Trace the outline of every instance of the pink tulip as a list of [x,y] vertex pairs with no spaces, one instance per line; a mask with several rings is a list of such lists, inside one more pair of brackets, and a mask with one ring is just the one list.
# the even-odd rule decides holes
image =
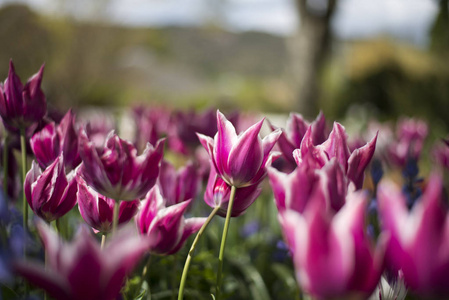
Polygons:
[[200,187],[200,178],[192,161],[177,171],[172,164],[163,160],[161,164],[160,172],[158,182],[161,192],[169,207],[170,206],[191,199],[195,198]]
[[30,141],[31,148],[36,157],[36,159],[42,168],[47,168],[58,156],[63,151],[64,163],[68,171],[76,168],[81,162],[78,149],[78,137],[74,122],[75,121],[74,116],[71,110],[69,110],[58,125],[53,122],[48,124],[40,131],[34,134]]
[[68,243],[59,238],[57,234],[48,226],[39,222],[37,226],[47,254],[47,266],[29,261],[22,261],[15,263],[15,271],[33,284],[45,290],[54,298],[58,300],[112,300],[118,297],[125,278],[140,260],[148,247],[148,241],[131,231],[120,231],[107,241],[105,249],[101,250],[99,244],[92,236],[87,228],[82,227],[77,234],[72,242]]
[[140,156],[137,156],[137,150],[131,143],[120,138],[112,132],[109,135],[102,150],[97,150],[94,144],[89,138],[85,130],[81,130],[80,135],[80,155],[83,161],[77,173],[85,180],[87,184],[101,194],[115,200],[132,200],[142,198],[155,185],[159,172],[159,167],[163,152],[164,140],[159,140],[155,147],[148,143],[146,148]]
[[[82,217],[88,225],[98,232],[107,233],[112,231],[113,213],[115,202],[115,200],[106,197],[96,192],[85,183],[82,179],[78,177],[78,190],[77,197],[79,210]],[[118,224],[124,224],[131,220],[137,212],[140,204],[139,199],[131,201],[121,201],[119,207]]]
[[296,271],[297,280],[303,290],[318,299],[366,299],[372,292],[376,286],[383,270],[383,246],[372,248],[372,242],[368,237],[365,230],[365,217],[366,195],[361,192],[356,192],[349,195],[345,205],[335,215],[331,214],[318,202],[307,208],[303,215],[288,209],[280,214],[280,219],[284,234],[293,256],[293,261]]
[[402,270],[406,284],[409,288],[422,296],[430,299],[445,298],[449,297],[449,287],[447,279],[449,275],[449,216],[446,205],[440,176],[433,174],[430,178],[425,192],[409,212],[405,197],[401,192],[400,188],[389,182],[381,182],[378,189],[379,210],[384,230],[388,232],[391,237],[388,245],[387,256],[388,261],[394,268]]
[[213,139],[207,136],[200,134],[198,136],[202,144],[206,149],[219,176],[230,185],[239,188],[256,184],[260,182],[266,175],[266,166],[271,164],[272,156],[270,152],[280,135],[280,131],[273,132],[267,136],[263,140],[258,136],[264,120],[263,119],[239,135],[237,135],[234,126],[227,120],[223,114],[217,111],[217,122],[218,132]]
[[71,210],[76,203],[77,185],[74,172],[70,172],[66,177],[62,153],[51,165],[42,172],[38,165],[33,160],[32,167],[26,176],[24,184],[24,190],[28,203],[35,214],[46,221],[50,222],[61,217]]
[[8,76],[4,83],[5,84],[0,83],[0,115],[7,128],[18,129],[27,127],[40,121],[46,113],[46,101],[45,96],[40,87],[42,79],[44,66],[40,68],[39,72],[32,76],[28,81],[24,87],[22,84],[20,78],[16,75],[13,63],[10,61]]
[[148,192],[146,198],[142,202],[142,206],[136,218],[136,222],[139,232],[147,237],[150,242],[149,249],[150,253],[161,255],[170,255],[175,253],[180,250],[187,238],[192,234],[198,231],[207,218],[193,218],[185,219],[183,215],[191,200],[186,201],[167,207],[165,202],[157,185]]
[[313,144],[312,133],[310,127],[307,131],[302,141],[300,149],[296,149],[293,154],[297,164],[299,165],[305,162],[310,166],[316,168],[322,168],[330,159],[335,158],[342,167],[348,178],[354,183],[356,188],[358,189],[362,188],[364,177],[364,171],[373,157],[374,152],[377,139],[377,135],[369,142],[362,147],[355,150],[351,153],[347,144],[347,135],[343,126],[335,121],[333,129],[328,138],[324,143],[316,146]]
[[[221,209],[216,213],[224,218],[226,215],[230,198],[231,188],[223,179],[218,176],[214,168],[212,166],[204,196],[205,202],[212,208],[219,206]],[[258,184],[236,189],[234,201],[231,214],[231,217],[236,217],[244,213],[249,206],[255,201],[260,194],[262,189]]]

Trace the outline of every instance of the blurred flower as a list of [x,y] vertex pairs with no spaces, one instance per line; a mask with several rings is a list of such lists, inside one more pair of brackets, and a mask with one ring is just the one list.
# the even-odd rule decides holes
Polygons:
[[[115,200],[106,197],[96,192],[85,183],[82,179],[78,177],[78,190],[77,197],[79,210],[82,217],[88,225],[98,232],[107,233],[112,231],[113,213],[115,202]],[[119,205],[119,209],[118,224],[124,224],[130,221],[137,212],[140,204],[139,199],[131,201],[121,201]]]
[[146,107],[142,105],[134,107],[131,112],[133,118],[135,122],[134,142],[138,150],[143,150],[148,142],[153,145],[156,144],[157,140],[166,133],[169,122],[169,111],[162,108],[153,107]]
[[418,294],[432,299],[440,297],[446,299],[449,295],[449,287],[447,280],[449,273],[449,254],[447,246],[449,242],[449,217],[443,194],[442,182],[439,175],[433,174],[430,178],[425,192],[410,211],[407,206],[406,199],[401,190],[390,182],[382,182],[379,186],[378,192],[379,212],[381,217],[383,229],[391,235],[387,251],[387,261],[394,269],[403,271],[405,282],[409,288]]
[[71,110],[69,110],[58,125],[53,122],[49,123],[41,130],[33,135],[30,142],[33,152],[36,157],[36,159],[42,168],[46,168],[63,152],[64,161],[67,171],[74,169],[81,163],[81,159],[79,155],[78,142],[78,135],[74,123],[75,121],[74,116]]
[[104,110],[91,110],[86,113],[80,115],[78,119],[84,127],[89,139],[94,145],[98,149],[102,150],[105,144],[107,138],[110,132],[117,129],[113,115],[109,112],[103,109]]
[[[231,188],[222,178],[218,176],[214,168],[212,166],[210,173],[204,197],[205,202],[212,208],[219,206],[221,209],[216,213],[224,218],[226,215],[230,198]],[[249,206],[255,201],[260,194],[262,189],[257,183],[246,187],[237,188],[231,213],[231,217],[236,217],[244,213]]]
[[303,213],[308,205],[313,202],[322,202],[327,209],[336,212],[344,205],[349,182],[340,165],[334,157],[320,169],[308,168],[307,164],[300,164],[292,173],[288,174],[280,172],[273,168],[268,168],[269,181],[272,188],[277,208],[281,212],[287,209],[295,210],[299,213]]
[[417,162],[419,159],[423,145],[428,133],[428,127],[426,121],[415,119],[409,118],[411,119],[403,119],[399,121],[396,127],[396,136],[397,140],[390,144],[388,148],[388,156],[391,163],[404,168],[410,160]]
[[107,241],[105,249],[101,250],[100,246],[90,233],[87,228],[83,227],[79,230],[72,242],[68,243],[59,238],[57,234],[48,226],[40,222],[37,226],[47,254],[47,266],[29,261],[20,261],[15,263],[15,269],[18,274],[25,278],[31,283],[45,290],[53,297],[58,300],[112,300],[118,297],[125,278],[139,261],[148,247],[148,242],[131,231],[120,231]]
[[8,76],[4,83],[5,84],[0,83],[0,115],[2,118],[3,122],[8,129],[15,129],[26,128],[35,123],[39,122],[44,116],[46,112],[46,101],[45,96],[40,87],[42,79],[44,66],[40,68],[39,72],[32,76],[28,81],[24,87],[22,84],[20,78],[16,75],[13,63],[10,61]]
[[284,234],[293,256],[297,279],[302,289],[318,299],[366,299],[373,291],[380,278],[383,268],[383,247],[372,248],[372,243],[365,231],[365,217],[366,195],[359,191],[349,195],[345,205],[333,216],[326,211],[322,209],[322,204],[316,203],[308,207],[303,215],[289,209],[280,213],[280,219]]
[[74,170],[66,176],[63,163],[63,155],[61,154],[51,165],[42,172],[38,165],[33,161],[30,171],[27,173],[24,184],[24,190],[28,203],[35,214],[46,221],[51,222],[61,217],[73,208],[76,202],[77,185]]
[[217,111],[217,123],[218,131],[214,138],[199,134],[197,134],[202,144],[207,150],[217,172],[219,176],[229,184],[238,188],[248,186],[259,183],[266,176],[266,165],[270,165],[272,157],[270,152],[282,131],[276,131],[271,133],[262,140],[259,136],[260,131],[264,120],[263,119],[239,135],[236,134],[234,126],[227,120],[223,114]]
[[[303,138],[309,127],[311,127],[311,132],[312,144],[317,145],[323,143],[326,139],[326,123],[325,118],[322,112],[320,112],[316,119],[312,123],[308,123],[300,114],[294,113],[290,113],[287,123],[286,129],[282,131],[278,141],[278,145],[284,157],[292,164],[296,165],[295,160],[293,157],[293,151],[300,148]],[[269,125],[273,131],[278,128],[272,125]]]
[[146,198],[142,202],[142,206],[136,217],[136,222],[139,232],[147,237],[149,242],[149,248],[150,253],[161,255],[170,255],[175,253],[180,250],[187,238],[192,234],[198,231],[207,218],[193,218],[185,219],[183,215],[190,202],[190,200],[179,203],[171,206],[167,206],[157,185],[148,192]]
[[163,152],[164,140],[159,140],[155,147],[148,143],[143,153],[137,157],[137,150],[131,143],[120,138],[112,132],[108,136],[103,149],[97,149],[94,144],[89,138],[85,130],[81,130],[79,135],[80,153],[83,162],[78,170],[78,174],[85,180],[87,184],[101,194],[115,200],[132,200],[142,198],[155,185],[159,172],[159,167]]
[[200,178],[192,161],[177,171],[172,164],[162,159],[158,181],[162,195],[168,206],[170,206],[196,197],[200,184]]
[[341,165],[346,175],[355,185],[356,189],[363,188],[364,172],[371,159],[373,156],[375,150],[377,134],[372,140],[362,147],[355,150],[351,153],[347,144],[347,135],[345,129],[341,124],[334,122],[333,130],[326,141],[319,145],[314,146],[312,136],[312,128],[308,129],[304,136],[300,149],[294,150],[293,155],[298,166],[306,162],[310,167],[316,168],[320,168],[324,166],[326,162],[333,158],[336,158],[337,162]]
[[432,148],[431,154],[433,158],[433,159],[437,164],[437,165],[446,169],[447,170],[449,170],[449,146],[445,140],[443,140],[443,144],[440,143],[436,145]]

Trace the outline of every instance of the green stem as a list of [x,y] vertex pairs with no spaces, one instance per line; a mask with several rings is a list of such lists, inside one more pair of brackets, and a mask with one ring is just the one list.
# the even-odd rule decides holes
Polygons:
[[220,207],[218,206],[214,208],[214,209],[208,217],[198,232],[194,240],[188,253],[188,255],[184,266],[181,278],[179,290],[178,295],[178,300],[182,300],[183,298],[184,290],[188,272],[191,260],[192,260],[193,253],[198,242],[208,225],[212,219],[216,214],[219,211]]
[[118,201],[115,201],[114,204],[113,216],[112,231],[112,235],[116,235],[115,234],[117,230],[118,221],[119,213],[119,206],[120,206]]
[[102,235],[101,242],[101,248],[103,251],[105,243],[106,239],[106,234],[103,233]]
[[228,231],[231,217],[232,209],[234,201],[236,191],[236,187],[232,185],[231,189],[231,193],[228,205],[227,213],[223,231],[221,244],[220,247],[218,267],[217,276],[216,292],[215,299],[218,300],[220,299],[221,288],[222,282],[222,274],[223,264],[224,252],[227,236]]
[[3,147],[3,177],[4,175],[3,182],[3,190],[5,195],[9,194],[8,193],[8,136],[6,132],[5,135]]
[[[21,152],[22,164],[22,181],[24,184],[25,180],[27,171],[27,162],[26,151],[25,128],[22,128],[20,131]],[[23,190],[23,227],[26,233],[28,230],[28,205],[25,193]]]

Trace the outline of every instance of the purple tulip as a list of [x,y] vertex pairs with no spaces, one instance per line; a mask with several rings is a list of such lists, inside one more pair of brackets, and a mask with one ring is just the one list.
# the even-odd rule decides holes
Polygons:
[[120,231],[106,242],[106,247],[102,250],[87,228],[83,227],[79,231],[72,242],[68,243],[60,239],[56,233],[48,226],[39,222],[37,226],[47,254],[47,266],[29,261],[22,261],[15,263],[15,269],[17,273],[25,278],[31,283],[45,290],[54,298],[58,300],[114,300],[119,296],[125,278],[140,260],[148,247],[148,242],[132,231]]
[[10,60],[10,66],[8,76],[4,83],[5,84],[0,83],[0,115],[6,127],[14,129],[26,128],[35,123],[39,122],[44,116],[46,112],[46,101],[45,96],[40,87],[43,74],[44,65],[40,68],[39,72],[32,76],[24,86],[22,84],[20,78],[16,75],[13,63]]
[[345,205],[333,216],[317,202],[307,208],[303,215],[291,210],[281,211],[280,218],[283,231],[292,254],[298,282],[304,291],[319,299],[362,299],[366,299],[372,292],[379,281],[383,268],[383,258],[384,248],[382,243],[376,248],[372,248],[372,242],[368,237],[365,230],[365,217],[366,195],[361,192],[356,192],[349,195]]
[[64,161],[67,171],[74,169],[81,163],[81,159],[79,155],[78,142],[78,137],[74,122],[75,121],[74,116],[71,110],[69,110],[58,125],[53,122],[48,124],[40,131],[34,134],[30,142],[32,150],[35,155],[37,160],[42,168],[46,168],[63,152]]
[[364,171],[371,160],[373,156],[377,139],[377,134],[372,140],[362,147],[355,150],[351,153],[347,144],[347,136],[344,127],[335,121],[333,129],[328,138],[324,143],[316,146],[313,144],[312,133],[311,129],[309,128],[306,133],[301,144],[301,148],[294,151],[293,155],[298,165],[305,163],[314,168],[322,168],[330,159],[335,158],[342,167],[347,176],[355,185],[356,189],[362,188],[364,177]]
[[[300,148],[303,138],[307,131],[310,126],[311,128],[312,141],[314,145],[322,144],[326,139],[326,123],[325,118],[322,112],[316,118],[310,125],[300,114],[294,113],[290,113],[287,123],[286,129],[282,131],[278,141],[278,145],[283,155],[291,164],[295,164],[295,160],[292,154],[294,150]],[[273,130],[277,129],[271,125],[271,129]]]
[[164,140],[159,140],[155,147],[148,143],[143,153],[137,157],[137,150],[131,143],[120,138],[112,132],[109,135],[102,150],[98,150],[93,142],[89,138],[85,130],[81,130],[79,137],[80,147],[80,155],[83,161],[77,173],[85,180],[87,184],[101,194],[115,200],[131,200],[143,198],[148,191],[153,187],[156,182],[159,172],[159,167],[163,154],[163,150]]
[[223,114],[217,111],[217,123],[218,131],[214,138],[199,134],[197,134],[202,144],[206,149],[219,176],[230,185],[239,188],[256,184],[260,182],[266,175],[266,166],[271,164],[272,156],[270,152],[281,134],[279,130],[271,133],[262,140],[259,135],[264,119],[255,124],[239,135],[236,134],[234,126],[227,120]]
[[77,184],[74,171],[69,173],[66,177],[63,162],[62,153],[51,165],[42,172],[37,163],[33,162],[32,167],[26,176],[24,184],[24,191],[28,202],[31,208],[36,215],[48,222],[55,220],[61,217],[71,210],[76,203]]
[[315,202],[320,202],[324,204],[328,210],[336,212],[344,205],[347,192],[348,180],[342,169],[341,165],[334,158],[325,164],[322,169],[316,169],[310,168],[305,164],[300,164],[291,174],[286,174],[270,167],[268,170],[269,179],[274,195],[276,206],[280,212],[289,209],[294,210],[299,213],[303,213],[309,204]]
[[410,212],[406,204],[406,199],[399,188],[388,182],[383,182],[379,185],[378,194],[379,210],[383,227],[391,236],[387,251],[387,260],[394,268],[402,270],[406,284],[410,289],[421,295],[430,299],[445,298],[449,297],[449,286],[446,281],[449,276],[449,254],[448,250],[449,240],[449,217],[446,205],[440,176],[434,174],[430,177],[426,190]]
[[[78,190],[77,197],[80,214],[87,224],[93,228],[97,232],[107,233],[112,231],[113,213],[115,202],[114,200],[97,193],[92,188],[88,187],[84,181],[78,176]],[[137,212],[140,204],[139,199],[131,201],[121,201],[119,207],[118,224],[125,224],[131,220]]]
[[[212,208],[219,206],[221,209],[216,213],[224,218],[226,215],[230,198],[231,188],[223,179],[218,176],[214,168],[212,166],[204,196],[205,202]],[[255,201],[260,194],[262,189],[258,184],[257,184],[235,189],[236,191],[233,206],[232,208],[231,217],[236,217],[244,213],[249,206]]]
[[198,231],[207,218],[193,218],[185,219],[183,215],[191,200],[186,201],[167,207],[163,198],[157,185],[148,192],[148,193],[136,218],[137,228],[141,234],[147,236],[150,242],[149,249],[150,253],[161,255],[170,255],[175,253],[180,250],[187,238],[192,234]]
[[200,178],[193,163],[191,162],[177,171],[175,169],[173,165],[168,162],[163,160],[161,164],[160,172],[158,181],[163,197],[166,201],[168,206],[170,206],[196,197],[200,184]]

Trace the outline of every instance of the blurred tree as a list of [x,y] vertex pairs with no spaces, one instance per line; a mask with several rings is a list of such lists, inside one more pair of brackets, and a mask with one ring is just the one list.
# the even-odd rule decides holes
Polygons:
[[297,100],[296,110],[306,116],[311,117],[315,116],[318,111],[318,102],[320,95],[319,90],[319,78],[325,61],[329,53],[330,44],[332,35],[331,28],[331,20],[336,8],[337,0],[295,0],[300,23],[299,31],[293,39],[290,45],[292,60],[291,64],[294,82],[297,89]]
[[436,18],[430,33],[431,40],[430,49],[438,53],[445,55],[449,54],[449,0],[439,0],[439,12]]

